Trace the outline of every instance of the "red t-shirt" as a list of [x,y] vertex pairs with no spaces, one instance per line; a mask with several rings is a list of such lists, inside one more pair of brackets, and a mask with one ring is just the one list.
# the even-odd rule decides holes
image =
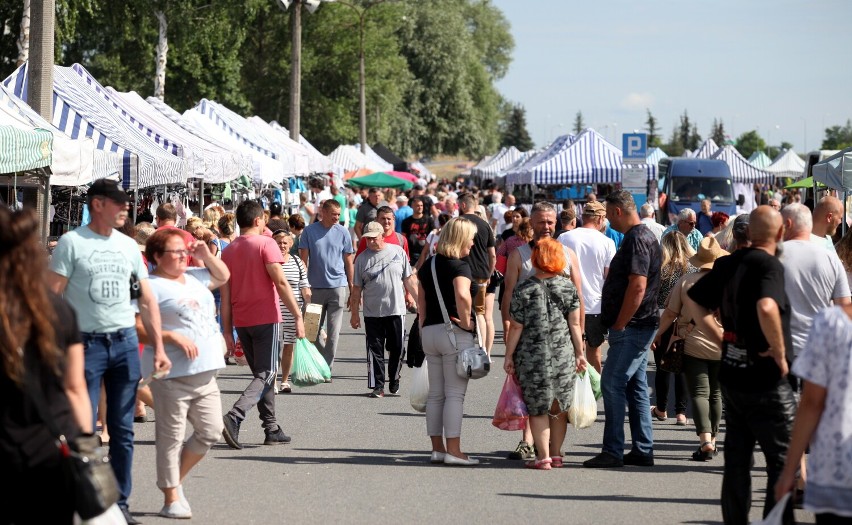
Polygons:
[[[407,256],[410,257],[408,243],[403,235],[394,231],[389,235],[384,238],[385,243],[395,245],[402,247]],[[356,258],[361,253],[366,250],[366,238],[362,237],[359,241],[358,247],[356,253]]]
[[267,264],[284,262],[280,249],[272,238],[262,235],[246,235],[236,238],[222,253],[222,260],[230,270],[230,291],[232,311],[232,322],[235,327],[253,326],[281,322],[278,293],[266,269]]
[[[184,230],[173,225],[164,225],[157,228],[158,229],[171,229],[176,230],[180,232],[183,238],[186,248],[191,243],[196,240],[190,233]],[[187,266],[195,266],[193,257],[191,255],[187,255]]]

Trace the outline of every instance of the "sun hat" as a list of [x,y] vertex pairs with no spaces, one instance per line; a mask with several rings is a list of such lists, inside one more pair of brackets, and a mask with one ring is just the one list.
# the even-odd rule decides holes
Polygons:
[[716,259],[723,256],[729,255],[729,252],[722,249],[718,241],[715,237],[704,237],[701,241],[697,253],[689,259],[689,263],[693,266],[700,269],[711,269]]

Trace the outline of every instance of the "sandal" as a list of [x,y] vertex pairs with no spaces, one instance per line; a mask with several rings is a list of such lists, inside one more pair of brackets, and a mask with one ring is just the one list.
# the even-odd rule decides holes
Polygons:
[[651,406],[651,413],[652,417],[653,417],[659,421],[665,421],[667,420],[667,416],[666,412],[662,412],[662,415],[658,412],[656,406]]
[[530,469],[547,470],[551,470],[552,459],[549,456],[540,460],[536,459],[536,460],[526,462],[525,467]]
[[[716,456],[716,450],[715,446],[712,442],[708,441],[701,444],[698,448],[692,455],[692,461],[708,461]],[[708,451],[704,449],[708,446],[714,447]]]
[[555,457],[551,457],[551,464],[552,468],[563,468],[564,464],[562,456],[553,456]]
[[687,426],[688,423],[687,418],[685,414],[677,414],[676,421],[676,425],[679,426]]
[[282,382],[280,387],[280,391],[284,393],[291,393],[292,389],[289,383],[285,382]]

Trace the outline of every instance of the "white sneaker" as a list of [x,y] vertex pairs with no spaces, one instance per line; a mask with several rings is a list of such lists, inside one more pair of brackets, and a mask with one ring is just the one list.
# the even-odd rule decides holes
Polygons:
[[159,516],[174,519],[188,519],[192,518],[191,510],[184,506],[180,499],[163,507],[159,513]]
[[184,507],[190,512],[191,512],[191,507],[186,497],[185,496],[184,491],[182,485],[179,485],[177,489],[178,496],[179,500]]

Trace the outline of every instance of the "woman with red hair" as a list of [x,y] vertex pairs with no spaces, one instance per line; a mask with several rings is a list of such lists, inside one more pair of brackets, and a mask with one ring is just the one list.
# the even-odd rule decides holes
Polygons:
[[530,417],[529,421],[537,454],[536,459],[525,464],[529,468],[547,470],[564,466],[561,449],[567,430],[567,412],[572,399],[576,372],[584,371],[587,366],[583,351],[579,295],[575,286],[563,273],[567,265],[563,245],[549,237],[539,241],[532,251],[531,262],[536,271],[535,275],[522,282],[513,291],[510,309],[510,327],[506,345],[504,368],[506,372],[517,376]]

